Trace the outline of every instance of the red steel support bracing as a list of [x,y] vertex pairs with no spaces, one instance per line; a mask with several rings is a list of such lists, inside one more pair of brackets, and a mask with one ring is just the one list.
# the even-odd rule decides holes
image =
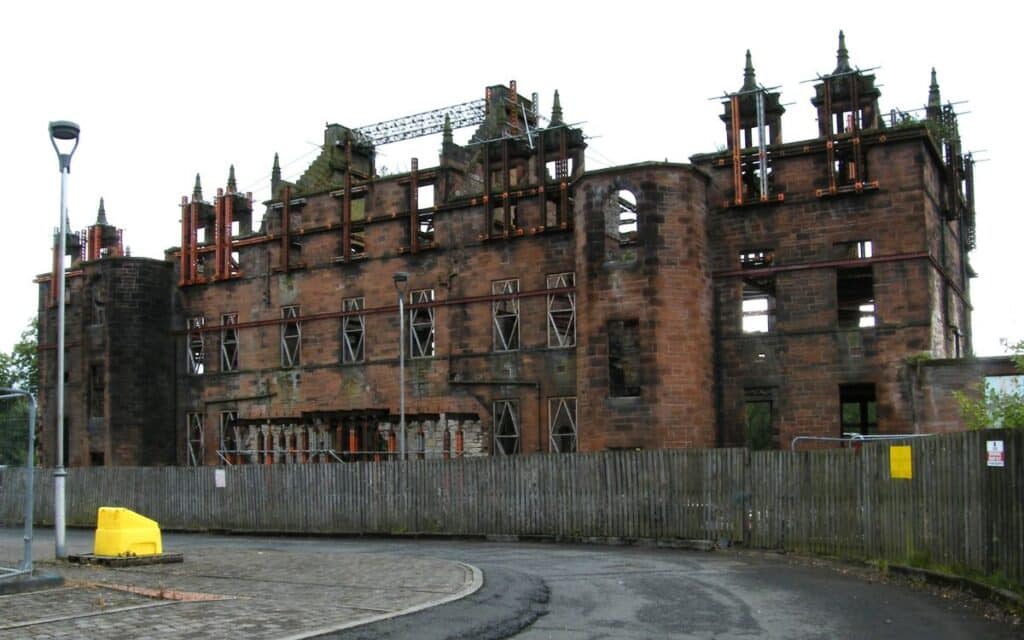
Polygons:
[[546,225],[547,221],[547,217],[546,213],[547,209],[545,189],[546,177],[545,152],[545,142],[544,131],[540,130],[537,134],[536,175],[536,182],[538,186],[537,195],[538,210],[541,216],[542,224]]
[[86,243],[86,260],[92,261],[98,259],[100,254],[100,244],[102,240],[102,236],[101,227],[98,225],[93,225],[88,230],[88,237]]
[[190,233],[190,212],[187,199],[183,195],[181,205],[181,243],[179,255],[179,287],[188,284],[189,264],[189,257],[190,249],[189,245]]
[[282,226],[281,235],[282,240],[280,262],[280,267],[286,274],[289,270],[290,238],[290,205],[291,195],[290,186],[285,185],[281,218],[281,224]]
[[502,164],[503,186],[502,201],[503,199],[503,226],[504,236],[508,237],[513,234],[511,215],[511,203],[509,194],[510,190],[510,173],[509,142],[507,138],[502,141]]
[[[491,146],[490,142],[483,143],[483,178],[484,182],[483,197],[484,208],[485,212],[486,236],[489,237],[493,236],[493,218],[491,198],[491,194],[493,186],[492,183],[490,165],[490,152]],[[488,101],[490,98],[490,92],[488,89]]]
[[418,158],[411,158],[410,184],[409,203],[409,217],[410,253],[415,253],[419,250],[418,231],[418,212],[419,208],[418,199]]
[[560,134],[559,147],[559,159],[556,165],[556,173],[558,174],[560,193],[558,212],[558,223],[560,227],[568,222],[568,171],[567,128],[563,126],[559,129]]
[[731,130],[732,146],[732,161],[734,192],[734,205],[743,205],[744,199],[742,177],[742,153],[741,124],[740,101],[738,93],[730,96],[731,112],[730,126]]
[[456,437],[455,450],[456,457],[462,457],[464,450],[464,436],[463,432],[460,428],[456,433]]
[[190,202],[189,209],[190,224],[189,227],[189,272],[187,284],[191,284],[196,281],[198,272],[197,230],[199,217],[200,202]]
[[214,241],[215,255],[215,263],[213,279],[218,280],[225,278],[224,261],[223,224],[225,201],[225,197],[219,188],[215,200]]
[[223,243],[224,262],[223,267],[223,278],[230,278],[233,272],[232,265],[232,239],[234,204],[235,196],[230,193],[226,195],[226,200],[224,210]]
[[826,141],[826,154],[827,158],[826,165],[828,174],[829,186],[829,193],[835,193],[837,189],[837,179],[835,167],[835,149],[832,104],[831,78],[827,77],[823,79],[824,107],[824,113],[826,125],[825,135]]
[[351,192],[352,188],[351,170],[352,156],[352,142],[350,136],[345,145],[345,159],[346,163],[344,189],[342,207],[342,258],[343,262],[349,262],[351,259],[351,238],[352,232],[351,209],[352,196]]
[[860,138],[861,124],[860,119],[859,78],[859,74],[850,74],[850,91],[852,130],[853,140],[852,167],[849,177],[851,181],[859,186],[862,180],[862,152],[860,142]]

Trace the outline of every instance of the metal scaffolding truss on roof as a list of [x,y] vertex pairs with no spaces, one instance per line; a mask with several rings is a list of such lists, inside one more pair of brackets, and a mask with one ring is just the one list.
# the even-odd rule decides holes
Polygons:
[[486,115],[486,99],[476,100],[360,127],[353,131],[370,144],[377,146],[442,132],[445,126],[445,119],[448,118],[451,129],[455,129],[478,125],[484,122]]

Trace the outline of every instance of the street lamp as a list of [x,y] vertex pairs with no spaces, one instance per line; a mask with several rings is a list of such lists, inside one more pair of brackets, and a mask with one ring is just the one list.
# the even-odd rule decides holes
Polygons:
[[398,295],[398,304],[400,325],[399,340],[400,351],[399,366],[400,417],[399,449],[400,459],[404,461],[406,457],[405,396],[404,369],[404,351],[405,327],[404,299],[408,282],[408,272],[396,272],[393,276],[394,285]]
[[63,440],[64,442],[64,358],[65,284],[64,262],[66,251],[67,219],[67,183],[72,155],[78,147],[80,128],[76,123],[69,121],[51,121],[49,125],[50,140],[58,157],[61,176],[61,192],[58,253],[57,260],[59,267],[55,274],[57,290],[57,329],[56,398],[57,408],[56,425],[57,429],[55,469],[54,473],[55,509],[54,523],[56,547],[55,554],[59,560],[67,557],[65,546],[65,478]]

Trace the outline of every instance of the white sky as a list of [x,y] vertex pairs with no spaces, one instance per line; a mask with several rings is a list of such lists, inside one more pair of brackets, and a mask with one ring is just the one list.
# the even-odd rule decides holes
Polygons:
[[[327,121],[354,127],[482,97],[485,86],[517,80],[521,94],[539,93],[542,113],[549,116],[553,90],[559,89],[567,121],[580,122],[589,136],[588,169],[647,160],[685,161],[694,153],[712,151],[726,141],[720,103],[708,99],[741,86],[745,49],[751,48],[759,82],[780,88],[787,111],[782,124],[785,141],[816,136],[810,79],[834,69],[838,30],[844,28],[853,65],[874,70],[882,89],[881,108],[916,109],[926,102],[931,66],[936,66],[944,100],[958,102],[964,149],[977,152],[978,249],[972,254],[975,347],[980,355],[1002,354],[999,339],[1024,339],[1018,266],[1024,237],[1013,157],[1019,157],[1022,86],[1016,23],[1003,4],[979,2],[943,9],[941,4],[859,2],[845,5],[818,2],[582,3],[574,6],[529,0],[507,3],[333,3],[291,2],[19,2],[6,5],[0,29],[3,105],[0,121],[0,185],[7,200],[0,264],[5,310],[0,318],[0,349],[8,351],[37,310],[35,275],[50,270],[52,233],[58,222],[60,173],[47,134],[48,120],[71,119],[82,126],[81,143],[73,159],[69,190],[71,229],[83,229],[94,221],[99,197],[104,196],[109,223],[125,229],[125,241],[134,256],[162,257],[165,248],[179,244],[179,203],[200,172],[207,199],[225,184],[230,163],[235,165],[240,189],[253,191],[257,201],[267,196],[273,153],[280,153],[285,179],[295,179],[313,158]],[[377,164],[407,170],[410,155],[419,155],[421,167],[436,165],[437,138],[381,148]]]

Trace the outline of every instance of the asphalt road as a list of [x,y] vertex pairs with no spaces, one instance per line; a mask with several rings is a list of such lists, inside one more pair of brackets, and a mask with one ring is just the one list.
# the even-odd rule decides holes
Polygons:
[[344,538],[282,538],[165,534],[165,547],[186,550],[190,544],[237,550],[273,548],[288,552],[319,555],[326,564],[334,554],[379,554],[441,558],[469,563],[483,570],[484,588],[463,600],[330,636],[339,639],[440,638],[594,639],[701,638],[864,638],[933,639],[1024,638],[1024,629],[1003,621],[986,619],[975,606],[965,606],[965,599],[884,579],[875,573],[835,564],[772,554],[723,551],[709,553],[670,549],[452,540]]
[[[447,540],[364,539],[279,539],[275,544],[300,546],[306,551],[320,553],[380,553],[429,556],[466,562],[482,569],[486,588],[465,600],[337,636],[341,638],[515,638],[524,640],[557,639],[575,640],[677,638],[791,638],[964,639],[1024,637],[1024,628],[984,618],[975,608],[964,606],[963,599],[943,597],[930,590],[913,589],[901,581],[889,582],[868,571],[848,570],[847,566],[763,553],[699,552],[670,549]],[[248,538],[220,538],[222,544],[247,545]],[[508,636],[532,620],[532,624]]]

